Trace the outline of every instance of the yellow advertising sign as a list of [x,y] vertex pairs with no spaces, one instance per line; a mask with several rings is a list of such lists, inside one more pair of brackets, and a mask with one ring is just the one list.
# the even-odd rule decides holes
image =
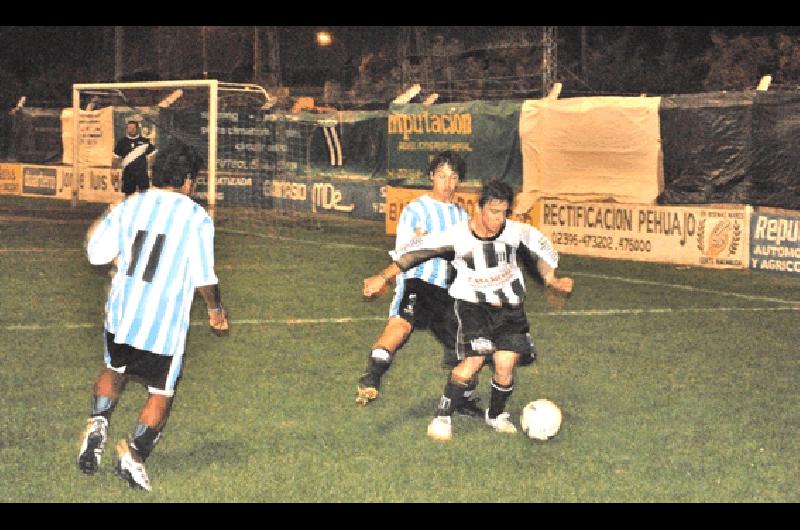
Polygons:
[[560,253],[617,259],[678,264],[716,268],[748,268],[750,207],[742,205],[668,206],[610,203],[578,203],[553,200],[542,200],[538,226]]
[[[80,186],[78,196],[79,200],[93,202],[115,203],[125,199],[121,190],[121,170],[116,168],[102,167],[82,167],[79,180]],[[56,195],[61,198],[70,198],[74,183],[72,166],[59,166]]]
[[17,195],[21,194],[22,171],[22,164],[0,163],[0,195]]
[[[398,188],[386,186],[385,205],[386,235],[395,235],[398,221],[403,208],[409,203],[419,197],[430,192],[430,190],[424,189]],[[480,195],[479,188],[474,187],[475,191],[469,191],[465,188],[455,193],[455,202],[464,208],[471,217],[477,209]],[[537,202],[526,213],[516,213],[511,216],[515,220],[536,226],[540,218],[540,206]]]

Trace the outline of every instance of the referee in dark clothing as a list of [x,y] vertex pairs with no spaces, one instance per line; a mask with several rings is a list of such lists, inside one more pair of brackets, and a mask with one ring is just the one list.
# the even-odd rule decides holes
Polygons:
[[141,136],[139,124],[137,120],[128,120],[126,128],[126,136],[118,141],[115,146],[114,155],[121,159],[122,173],[122,192],[127,196],[137,191],[146,191],[150,186],[147,168],[147,156],[157,151],[148,138]]

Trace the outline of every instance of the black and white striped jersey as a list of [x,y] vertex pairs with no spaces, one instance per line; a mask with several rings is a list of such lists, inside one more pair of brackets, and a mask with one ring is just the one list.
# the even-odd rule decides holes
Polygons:
[[471,231],[467,220],[444,232],[428,234],[419,239],[412,247],[408,247],[403,254],[391,253],[396,264],[404,271],[432,258],[441,257],[451,261],[456,271],[456,277],[449,290],[453,298],[476,303],[486,303],[494,305],[517,305],[523,303],[525,296],[525,286],[522,272],[517,262],[517,253],[526,251],[542,259],[554,270],[558,265],[558,255],[551,242],[535,227],[508,219],[496,237],[486,239],[480,238]]
[[147,176],[147,162],[146,157],[156,151],[155,147],[148,138],[140,135],[134,138],[126,136],[120,139],[115,146],[114,154],[122,159],[123,177]]

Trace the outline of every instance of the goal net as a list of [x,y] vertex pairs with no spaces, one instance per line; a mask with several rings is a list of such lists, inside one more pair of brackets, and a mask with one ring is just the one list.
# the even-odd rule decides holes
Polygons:
[[120,162],[113,157],[114,143],[125,136],[127,121],[139,121],[141,134],[157,148],[174,139],[193,148],[202,160],[194,198],[205,205],[217,222],[233,226],[273,220],[281,216],[297,217],[301,212],[291,195],[307,192],[294,188],[298,175],[306,175],[309,170],[309,145],[320,124],[271,113],[273,99],[258,85],[225,83],[214,80],[85,84],[73,84],[73,106],[64,115],[64,164],[72,167],[72,175],[79,175],[72,187],[73,204],[79,200],[104,200],[111,202],[122,198]]

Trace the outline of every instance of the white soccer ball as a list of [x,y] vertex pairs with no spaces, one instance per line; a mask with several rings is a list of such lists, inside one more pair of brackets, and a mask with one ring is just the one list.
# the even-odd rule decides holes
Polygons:
[[560,408],[551,401],[546,399],[539,399],[527,404],[522,411],[520,420],[522,429],[531,439],[540,440],[547,440],[558,434],[562,420],[562,414]]

